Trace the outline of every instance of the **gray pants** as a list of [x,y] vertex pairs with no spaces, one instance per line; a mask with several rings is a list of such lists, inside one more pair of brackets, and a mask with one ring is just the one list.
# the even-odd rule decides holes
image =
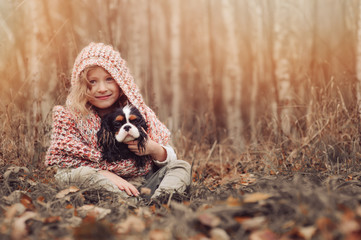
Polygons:
[[[173,160],[155,172],[151,172],[147,176],[128,179],[125,179],[138,188],[145,187],[151,189],[151,197],[154,198],[158,196],[163,192],[171,193],[172,192],[176,192],[183,193],[190,184],[191,180],[191,169],[190,164],[182,160]],[[118,193],[125,199],[130,197],[104,176],[98,173],[98,170],[90,167],[78,167],[80,168],[58,169],[58,170],[55,176],[56,181],[65,184],[74,184],[82,188],[96,188],[108,190],[108,191]]]

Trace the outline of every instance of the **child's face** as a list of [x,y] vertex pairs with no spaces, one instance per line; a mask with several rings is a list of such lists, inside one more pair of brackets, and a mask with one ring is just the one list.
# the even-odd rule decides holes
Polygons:
[[89,70],[87,74],[87,78],[89,82],[90,86],[90,97],[89,102],[99,110],[104,111],[110,109],[117,100],[118,100],[122,93],[118,85],[111,75],[105,70],[101,67],[96,67],[96,68]]

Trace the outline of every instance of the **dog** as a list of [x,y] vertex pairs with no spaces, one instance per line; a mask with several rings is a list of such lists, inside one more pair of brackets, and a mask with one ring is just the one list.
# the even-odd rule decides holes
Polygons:
[[136,140],[138,141],[138,150],[145,151],[145,144],[148,139],[146,132],[148,128],[145,120],[137,108],[129,104],[122,108],[118,108],[113,112],[107,114],[102,118],[101,127],[97,134],[98,140],[98,144],[103,148],[102,155],[103,159],[109,162],[112,162],[123,159],[134,159],[136,167],[143,167],[147,160],[151,159],[150,155],[139,156],[128,149],[128,145],[125,142]]

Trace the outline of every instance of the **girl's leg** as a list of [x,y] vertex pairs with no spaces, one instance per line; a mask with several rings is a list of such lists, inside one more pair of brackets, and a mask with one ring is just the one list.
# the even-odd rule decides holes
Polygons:
[[85,167],[72,168],[64,169],[59,168],[55,176],[56,181],[63,184],[68,185],[75,185],[83,189],[87,188],[96,189],[102,189],[119,194],[122,198],[126,199],[130,197],[126,193],[121,190],[115,185],[102,175],[98,173],[97,169],[85,166]]
[[171,193],[172,192],[176,192],[183,193],[190,184],[191,180],[191,168],[190,164],[185,161],[181,160],[176,160],[170,162],[165,166],[161,168],[150,177],[143,186],[151,189],[152,194],[151,198],[155,198],[163,192]]

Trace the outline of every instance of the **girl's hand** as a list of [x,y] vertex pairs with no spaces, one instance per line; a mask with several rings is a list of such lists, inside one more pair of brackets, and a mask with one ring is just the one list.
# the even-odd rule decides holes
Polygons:
[[139,192],[136,187],[127,181],[120,177],[114,173],[104,170],[102,170],[98,172],[108,179],[113,183],[121,190],[125,191],[129,196],[138,196],[139,194]]
[[148,139],[145,144],[145,148],[142,152],[139,148],[138,150],[138,141],[130,141],[125,143],[127,144],[129,149],[137,155],[140,156],[146,155],[150,155],[156,160],[161,162],[166,160],[167,156],[166,150],[159,144],[149,138]]

